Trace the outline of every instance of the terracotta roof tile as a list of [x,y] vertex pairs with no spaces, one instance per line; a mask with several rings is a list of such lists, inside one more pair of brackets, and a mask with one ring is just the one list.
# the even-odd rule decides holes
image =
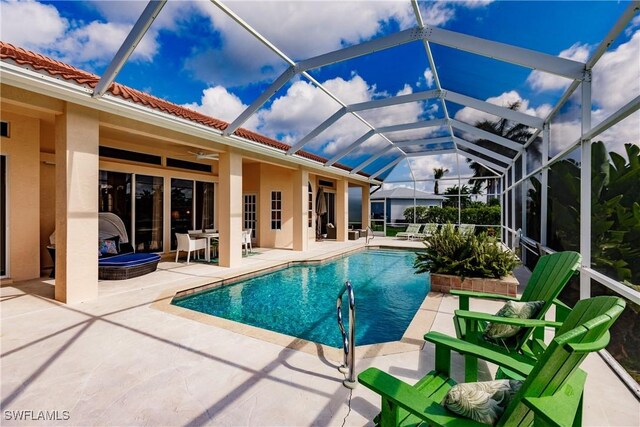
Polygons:
[[[21,66],[49,74],[91,89],[95,88],[99,80],[99,76],[74,67],[70,65],[7,43],[0,40],[0,59],[12,61]],[[222,131],[227,128],[228,123],[167,101],[138,90],[113,82],[107,91],[112,95],[139,104],[194,122]],[[244,128],[240,128],[233,133],[238,136],[286,152],[291,146]],[[295,153],[299,156],[321,163],[327,162],[326,158],[302,150]],[[350,167],[337,163],[333,166],[343,170],[350,171]],[[363,176],[370,175],[360,172],[358,173]]]

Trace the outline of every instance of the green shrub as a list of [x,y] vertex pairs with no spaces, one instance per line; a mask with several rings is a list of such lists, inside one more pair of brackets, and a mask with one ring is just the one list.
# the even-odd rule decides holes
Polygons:
[[[455,207],[440,207],[436,206],[430,207],[420,206],[416,206],[416,221],[413,220],[414,207],[409,207],[403,212],[405,219],[408,223],[436,223],[443,224],[449,222],[454,223],[458,223],[458,209]],[[500,206],[488,206],[483,204],[481,205],[472,205],[472,207],[465,208],[461,210],[461,222],[465,223],[483,225],[499,225],[501,222],[501,215]]]
[[518,259],[512,252],[504,250],[495,238],[488,236],[485,232],[478,235],[468,235],[462,234],[450,224],[446,224],[430,236],[426,238],[424,243],[426,247],[424,252],[418,253],[414,265],[417,273],[429,272],[433,273],[455,275],[465,277],[494,278],[501,278],[511,273],[518,263]]

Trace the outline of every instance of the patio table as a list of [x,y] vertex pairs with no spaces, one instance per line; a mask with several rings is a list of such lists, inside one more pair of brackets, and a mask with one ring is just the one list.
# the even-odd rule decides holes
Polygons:
[[219,233],[215,232],[206,232],[202,233],[196,233],[190,234],[190,237],[199,238],[205,238],[207,241],[205,253],[205,260],[209,263],[211,258],[210,256],[210,252],[211,240],[214,239],[218,239],[219,237]]

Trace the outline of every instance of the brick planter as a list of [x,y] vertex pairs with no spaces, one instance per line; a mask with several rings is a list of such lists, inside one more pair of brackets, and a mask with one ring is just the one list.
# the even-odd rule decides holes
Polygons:
[[449,293],[450,289],[493,293],[510,296],[516,296],[518,282],[516,278],[512,275],[499,279],[477,278],[466,278],[463,282],[460,276],[437,274],[430,274],[431,280],[431,292]]

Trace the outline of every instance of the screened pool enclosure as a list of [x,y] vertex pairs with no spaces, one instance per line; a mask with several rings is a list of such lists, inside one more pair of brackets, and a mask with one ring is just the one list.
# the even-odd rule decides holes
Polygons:
[[[581,273],[563,297],[569,303],[597,294],[614,293],[628,300],[627,310],[616,325],[608,352],[627,370],[617,369],[630,385],[640,378],[639,338],[640,264],[640,2],[452,2],[346,2],[342,4],[303,2],[225,3],[214,0],[196,5],[202,19],[192,21],[195,27],[207,16],[213,49],[185,65],[193,75],[214,75],[207,83],[225,96],[217,97],[215,108],[205,105],[205,98],[190,104],[178,97],[174,101],[229,121],[222,133],[231,144],[241,139],[237,131],[242,127],[264,133],[289,145],[283,156],[299,156],[303,150],[322,157],[324,165],[367,176],[373,190],[403,187],[448,198],[436,217],[423,208],[405,210],[406,222],[471,222],[491,228],[510,248],[520,243],[524,262],[532,267],[541,251],[578,250],[582,255]],[[149,37],[159,37],[166,19],[180,7],[164,1],[149,1],[108,66],[103,71],[93,97],[102,98],[122,68],[126,84],[144,90],[145,84],[129,67],[136,50]],[[335,28],[326,23],[356,25],[366,16],[374,16],[375,30],[344,31],[331,43],[315,43]],[[153,67],[171,63],[171,53],[190,48],[176,44],[156,58]],[[167,80],[180,87],[181,76],[167,67]],[[371,217],[383,230],[392,225],[383,217]],[[561,39],[565,50],[558,49],[553,39]]]

